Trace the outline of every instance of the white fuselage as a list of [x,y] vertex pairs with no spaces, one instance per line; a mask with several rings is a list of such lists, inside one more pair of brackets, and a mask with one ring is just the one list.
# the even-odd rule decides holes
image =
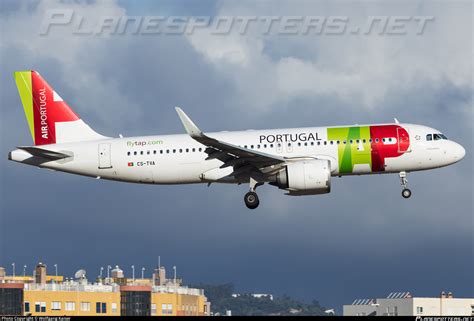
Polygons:
[[[186,134],[106,139],[40,146],[49,150],[69,154],[68,158],[55,161],[34,161],[31,154],[19,149],[12,151],[9,156],[11,160],[65,172],[118,181],[154,184],[180,184],[218,182],[238,183],[237,179],[227,176],[233,172],[232,166],[220,169],[223,162],[217,159],[205,160],[209,156],[205,152],[206,147]],[[409,124],[399,124],[409,133],[409,148],[399,156],[386,158],[382,170],[373,170],[370,165],[376,155],[370,147],[368,139],[362,143],[362,139],[338,141],[328,138],[328,130],[343,128],[344,129],[361,126],[303,128],[207,133],[210,137],[252,150],[293,160],[306,158],[325,159],[330,161],[332,176],[406,172],[430,169],[449,165],[462,159],[466,151],[458,144],[447,139],[427,140],[427,135],[439,133],[437,130],[424,126]],[[349,171],[341,171],[344,152],[352,148],[352,159],[373,158],[366,164],[354,164]],[[386,148],[397,148],[400,138],[393,135],[377,142],[382,150]],[[385,126],[383,125],[366,125],[370,126]]]

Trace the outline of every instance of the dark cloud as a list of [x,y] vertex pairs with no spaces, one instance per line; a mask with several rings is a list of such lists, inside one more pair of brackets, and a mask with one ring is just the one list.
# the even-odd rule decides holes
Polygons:
[[[317,71],[324,64],[329,73],[340,74],[338,63],[348,66],[343,56],[357,55],[362,45],[353,50],[336,39],[321,39],[304,54],[295,54],[305,49],[304,42],[292,47],[292,39],[266,42],[260,51],[250,47],[252,69],[210,59],[200,49],[205,38],[192,40],[185,37],[64,38],[59,46],[54,36],[39,39],[36,28],[8,26],[12,19],[2,19],[2,41],[0,62],[3,75],[1,97],[1,210],[0,264],[9,267],[12,261],[31,266],[39,261],[59,265],[60,271],[69,275],[79,268],[85,268],[91,277],[98,275],[100,266],[120,264],[129,275],[131,265],[153,267],[159,254],[168,267],[175,265],[187,282],[235,282],[239,290],[291,294],[305,299],[315,298],[329,306],[339,306],[358,297],[382,296],[392,291],[411,291],[417,295],[435,295],[442,290],[454,291],[457,296],[473,296],[472,272],[473,268],[472,147],[472,81],[465,82],[463,63],[440,60],[436,66],[419,60],[432,52],[440,59],[446,57],[440,47],[445,39],[452,47],[472,53],[470,31],[451,37],[445,31],[436,42],[426,40],[425,47],[412,46],[412,40],[396,39],[401,55],[383,60],[390,66],[390,59],[405,62],[405,70],[385,69],[401,81],[379,78],[378,62],[374,62],[374,70],[364,66],[360,70],[377,76],[364,78],[361,90],[370,97],[372,89],[376,98],[370,103],[357,93],[358,88],[336,88],[329,92],[306,92],[305,78],[293,89],[273,87],[273,82],[262,84],[267,71],[271,77],[284,57],[292,57]],[[242,198],[247,186],[145,186],[103,181],[42,170],[6,161],[6,154],[16,146],[30,143],[31,139],[11,74],[14,70],[37,68],[91,126],[109,136],[183,132],[173,107],[180,104],[206,131],[382,122],[398,117],[400,121],[425,124],[437,128],[466,147],[467,156],[461,163],[442,169],[411,174],[409,183],[414,193],[412,200],[402,200],[397,175],[334,178],[332,194],[312,197],[289,197],[271,186],[260,187],[261,207],[252,213],[245,209]],[[465,4],[444,6],[446,13],[436,11],[443,28],[450,28]],[[29,17],[38,23],[41,13],[12,6],[10,14],[21,24]],[[107,2],[93,14],[121,11],[114,2]],[[228,1],[205,7],[213,13],[226,12]],[[331,51],[345,46],[345,53],[329,59]],[[146,14],[135,4],[130,13]],[[81,9],[85,14],[95,8],[90,4]],[[434,7],[417,9],[429,15]],[[234,44],[248,48],[240,37]],[[168,7],[174,15],[184,9]],[[352,101],[338,91],[355,96]],[[373,47],[373,58],[381,58]]]

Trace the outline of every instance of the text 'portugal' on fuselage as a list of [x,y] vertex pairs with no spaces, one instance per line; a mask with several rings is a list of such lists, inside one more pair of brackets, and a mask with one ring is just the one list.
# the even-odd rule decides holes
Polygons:
[[247,207],[252,209],[258,206],[259,200],[255,191],[257,186],[268,183],[287,191],[287,195],[310,195],[330,193],[332,176],[391,173],[398,173],[402,187],[402,196],[408,199],[411,195],[406,178],[408,172],[438,168],[458,162],[465,156],[465,150],[461,145],[449,140],[438,130],[420,125],[395,123],[333,127],[320,127],[229,132],[203,133],[179,107],[175,108],[188,134],[117,138],[106,137],[97,133],[84,122],[36,71],[15,72],[14,76],[35,146],[21,146],[9,153],[10,160],[39,167],[98,178],[128,182],[154,184],[226,183],[248,183],[251,189],[244,197]]

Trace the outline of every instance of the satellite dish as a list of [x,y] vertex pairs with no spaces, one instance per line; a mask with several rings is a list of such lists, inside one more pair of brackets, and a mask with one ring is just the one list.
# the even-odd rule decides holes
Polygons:
[[84,269],[81,269],[77,271],[74,276],[75,276],[76,279],[81,279],[85,278],[86,272]]

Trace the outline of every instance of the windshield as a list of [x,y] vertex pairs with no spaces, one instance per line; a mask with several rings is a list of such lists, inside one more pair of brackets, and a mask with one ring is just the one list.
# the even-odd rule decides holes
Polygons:
[[427,141],[438,140],[447,140],[448,138],[444,135],[440,133],[437,133],[433,134],[428,134],[426,135],[426,139]]

